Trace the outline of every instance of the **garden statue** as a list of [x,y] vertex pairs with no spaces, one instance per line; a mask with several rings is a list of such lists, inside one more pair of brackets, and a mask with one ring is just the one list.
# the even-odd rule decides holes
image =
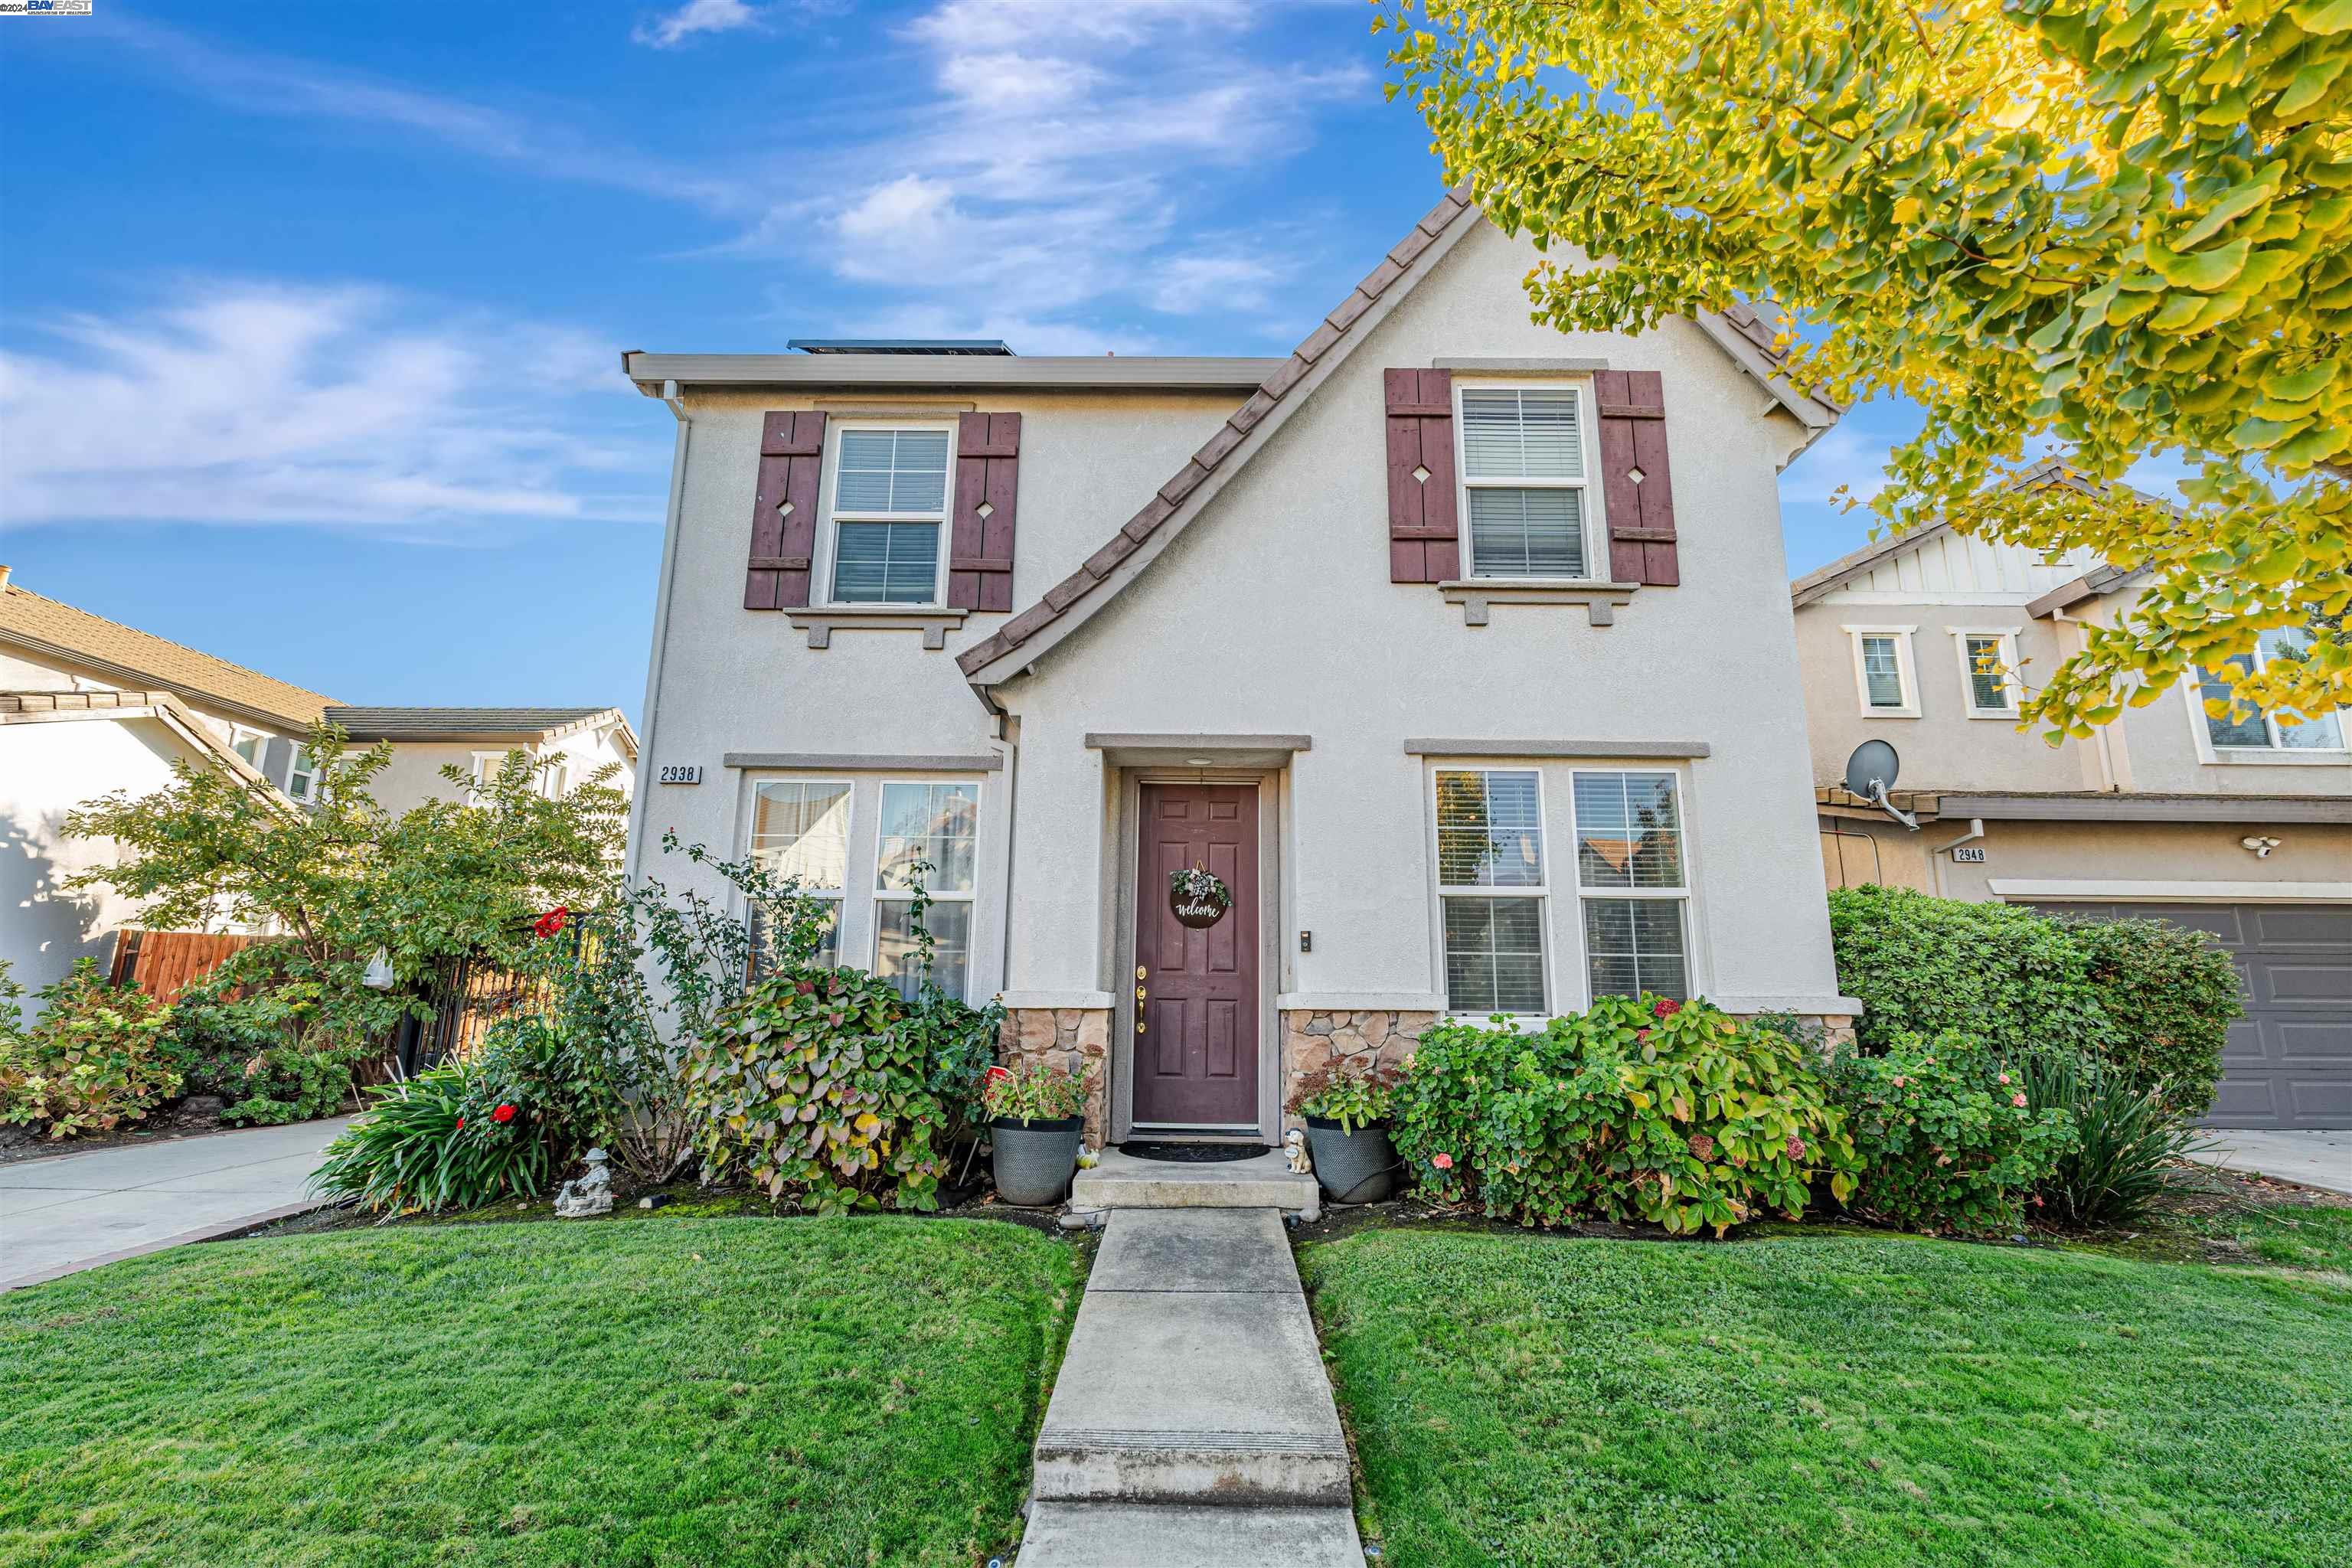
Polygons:
[[1304,1131],[1294,1127],[1284,1135],[1284,1148],[1291,1173],[1301,1174],[1312,1173],[1312,1163]]
[[581,1178],[564,1183],[554,1198],[555,1212],[561,1218],[588,1217],[608,1213],[614,1205],[606,1153],[602,1148],[591,1148],[585,1152],[586,1171]]

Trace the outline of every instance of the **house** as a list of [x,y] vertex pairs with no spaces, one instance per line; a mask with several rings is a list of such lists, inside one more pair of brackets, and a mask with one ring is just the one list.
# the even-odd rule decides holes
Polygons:
[[30,591],[0,565],[0,953],[17,980],[35,990],[67,973],[78,957],[110,958],[115,931],[134,920],[136,910],[106,889],[69,892],[63,880],[117,858],[110,840],[68,838],[61,825],[73,807],[120,789],[142,795],[166,786],[175,762],[216,768],[274,787],[294,804],[311,799],[318,777],[302,740],[322,717],[341,721],[356,741],[391,741],[394,759],[373,791],[379,803],[398,813],[448,787],[438,769],[451,760],[476,772],[517,746],[548,761],[547,787],[568,788],[610,761],[624,764],[619,787],[630,788],[635,738],[617,709],[352,709],[329,698]]
[[[2140,580],[2087,554],[2053,560],[1937,525],[1869,546],[1796,580],[1791,594],[1804,678],[1822,857],[1831,885],[1881,882],[1956,898],[2018,902],[2067,913],[2161,918],[2208,931],[2234,956],[2247,984],[2247,1016],[2232,1030],[2214,1122],[2247,1128],[2352,1128],[2352,714],[2333,713],[2295,724],[2261,714],[2214,717],[2203,701],[2223,689],[2188,680],[2081,739],[2047,744],[2039,726],[2019,729],[2020,696],[2136,601]],[[1843,788],[1848,757],[1870,739],[1891,743],[1901,762],[1891,802],[1916,828]],[[2026,477],[2031,483],[2083,484],[2056,459]],[[2266,635],[2260,658],[2291,645],[2293,633]]]
[[393,761],[374,780],[370,790],[377,803],[396,815],[452,790],[442,770],[453,764],[478,781],[496,773],[510,751],[523,750],[541,764],[541,788],[557,797],[611,765],[619,768],[607,783],[625,795],[633,792],[637,747],[635,733],[618,708],[353,707],[329,705],[323,717],[342,729],[355,747],[390,742]]
[[[1397,1057],[1439,1015],[1544,1016],[1632,989],[1846,1022],[1856,1006],[1833,983],[1775,476],[1838,416],[1780,374],[1768,331],[1750,315],[1667,321],[1639,339],[1533,325],[1521,281],[1537,254],[1449,195],[1285,358],[1019,357],[995,343],[807,343],[786,354],[625,354],[625,372],[677,421],[631,869],[725,892],[659,847],[664,831],[794,874],[834,906],[832,955],[908,981],[911,866],[927,861],[937,978],[971,1000],[1003,997],[1008,1054],[1101,1065],[1091,1135],[1275,1138],[1296,1075],[1339,1056]],[[1219,879],[1225,899],[1179,900],[1171,877],[1199,869]]]

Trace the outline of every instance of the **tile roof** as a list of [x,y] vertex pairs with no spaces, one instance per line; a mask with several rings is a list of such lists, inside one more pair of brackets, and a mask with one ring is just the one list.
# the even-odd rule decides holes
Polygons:
[[307,729],[334,700],[156,636],[104,618],[7,582],[0,571],[0,645],[37,655],[61,658],[129,685],[163,689],[203,706],[221,708],[296,730]]
[[341,726],[351,739],[357,742],[418,740],[520,735],[545,736],[557,731],[569,731],[608,718],[626,724],[617,707],[349,707],[331,704],[325,710],[325,719]]
[[[1286,418],[1307,394],[1429,270],[1423,258],[1436,246],[1439,254],[1480,217],[1466,184],[1451,189],[1317,327],[1154,497],[1076,570],[983,639],[959,653],[958,665],[977,688],[990,684],[983,673],[1066,616],[1075,627],[1107,604],[1133,574],[1104,594],[1096,593],[1139,551],[1158,549],[1190,522],[1218,483],[1248,462],[1258,447],[1234,458],[1255,430]],[[1742,369],[1765,385],[1815,436],[1836,422],[1840,406],[1795,386],[1780,370],[1788,356],[1773,348],[1773,332],[1750,308],[1741,304],[1727,313],[1703,312],[1696,324]]]

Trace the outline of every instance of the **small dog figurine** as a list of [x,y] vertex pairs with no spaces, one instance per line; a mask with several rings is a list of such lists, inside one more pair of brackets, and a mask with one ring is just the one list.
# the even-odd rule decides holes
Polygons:
[[1303,1130],[1292,1129],[1284,1135],[1284,1148],[1290,1170],[1295,1173],[1308,1174],[1312,1173],[1312,1163]]

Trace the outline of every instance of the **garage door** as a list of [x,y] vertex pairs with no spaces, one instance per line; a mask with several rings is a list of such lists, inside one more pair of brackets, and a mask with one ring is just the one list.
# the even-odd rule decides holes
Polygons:
[[2247,1013],[2230,1031],[2224,1053],[2224,1077],[2209,1125],[2253,1129],[2352,1129],[2352,905],[2037,902],[2046,911],[2104,918],[2154,918],[2207,932],[2231,954],[2242,982]]

